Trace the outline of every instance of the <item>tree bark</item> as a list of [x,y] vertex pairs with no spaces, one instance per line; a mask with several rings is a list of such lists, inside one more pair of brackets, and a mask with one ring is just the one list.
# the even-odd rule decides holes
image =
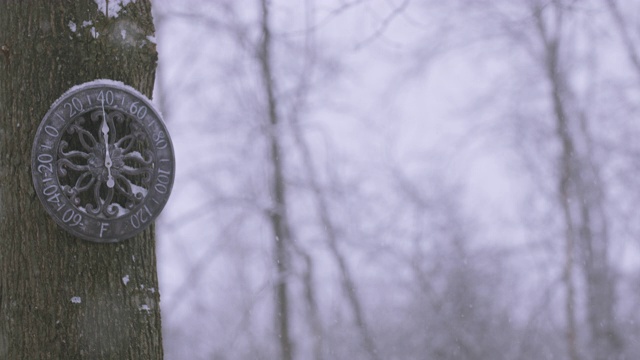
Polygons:
[[157,59],[155,44],[147,39],[154,34],[150,2],[146,0],[131,2],[117,14],[104,14],[94,1],[82,0],[49,1],[43,0],[22,1],[0,0],[0,159],[0,319],[0,359],[159,359],[163,357],[154,232],[152,227],[134,238],[115,244],[95,244],[73,237],[57,226],[44,210],[33,190],[30,172],[31,145],[38,125],[50,105],[71,86],[95,79],[106,78],[122,81],[151,96]]

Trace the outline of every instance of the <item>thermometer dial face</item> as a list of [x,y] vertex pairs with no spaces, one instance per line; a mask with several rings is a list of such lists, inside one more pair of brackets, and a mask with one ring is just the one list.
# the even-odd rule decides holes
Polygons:
[[35,190],[44,207],[58,225],[77,237],[96,242],[116,242],[132,237],[147,228],[161,212],[168,200],[174,180],[175,166],[173,147],[167,130],[159,113],[145,96],[134,89],[119,82],[108,80],[97,80],[72,88],[54,103],[43,119],[37,131],[32,150],[32,177]]

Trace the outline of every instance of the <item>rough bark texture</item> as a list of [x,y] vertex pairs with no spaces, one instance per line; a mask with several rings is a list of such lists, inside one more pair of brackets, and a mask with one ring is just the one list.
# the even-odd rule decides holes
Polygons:
[[[117,17],[105,17],[94,1],[0,0],[0,155],[0,359],[162,359],[161,329],[154,235],[153,228],[132,239],[116,244],[96,244],[84,241],[67,234],[50,219],[34,193],[30,172],[30,155],[34,134],[49,105],[71,86],[99,78],[110,78],[128,84],[151,96],[157,56],[154,44],[146,38],[154,33],[149,0],[130,2]],[[80,303],[71,302],[74,297],[81,299]],[[129,281],[125,284],[122,278],[128,275]]]

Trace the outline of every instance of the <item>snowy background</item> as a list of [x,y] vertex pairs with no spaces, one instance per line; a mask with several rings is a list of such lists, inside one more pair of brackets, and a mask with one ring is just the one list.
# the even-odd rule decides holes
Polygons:
[[[266,1],[267,17],[261,1],[153,1],[159,59],[155,96],[173,138],[178,170],[171,199],[157,224],[164,342],[167,359],[283,359],[282,346],[290,346],[294,359],[601,359],[629,359],[640,352],[640,297],[638,185],[640,76],[640,6],[627,1],[457,0],[452,1],[396,0]],[[286,223],[283,240],[275,237],[274,215]],[[265,76],[265,47],[268,51],[269,76]],[[274,141],[281,151],[277,158],[272,155]],[[284,188],[284,203],[273,191]]]

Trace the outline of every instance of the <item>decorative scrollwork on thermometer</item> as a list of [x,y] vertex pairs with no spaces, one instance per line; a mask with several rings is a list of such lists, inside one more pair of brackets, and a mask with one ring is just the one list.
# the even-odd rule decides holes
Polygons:
[[160,213],[167,201],[172,187],[175,169],[173,149],[167,130],[161,118],[148,99],[133,89],[120,83],[107,80],[97,80],[71,89],[56,101],[42,121],[33,144],[32,159],[32,175],[35,189],[45,208],[57,223],[72,234],[88,240],[99,242],[112,242],[131,237],[146,228]]

